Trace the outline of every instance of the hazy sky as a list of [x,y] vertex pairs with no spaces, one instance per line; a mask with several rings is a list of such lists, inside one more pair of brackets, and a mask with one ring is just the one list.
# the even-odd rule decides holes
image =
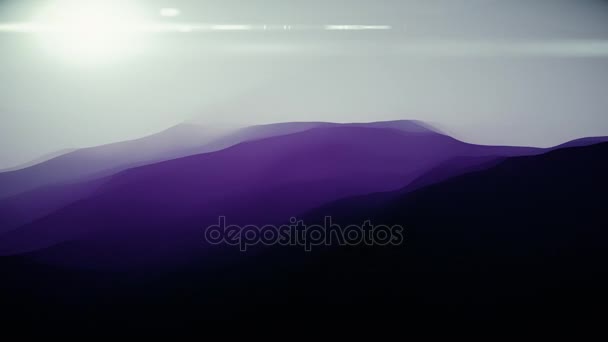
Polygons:
[[[170,28],[169,32],[148,32],[111,37],[112,46],[96,55],[81,53],[94,39],[83,40],[82,35],[93,31],[56,33],[26,32],[14,24],[31,24],[44,19],[51,7],[73,20],[72,30],[91,20],[74,20],[80,11],[60,0],[54,8],[52,0],[0,0],[0,168],[7,167],[65,148],[89,146],[143,136],[192,118],[209,123],[262,123],[284,121],[371,121],[395,119],[416,119],[428,121],[465,140],[480,143],[548,146],[581,136],[608,135],[608,1],[592,0],[181,0],[117,1],[112,10],[129,14],[114,20],[130,20]],[[372,25],[383,29],[337,30],[335,25]],[[160,16],[161,8],[179,9],[175,16]],[[220,25],[217,29],[195,30],[208,24]]]

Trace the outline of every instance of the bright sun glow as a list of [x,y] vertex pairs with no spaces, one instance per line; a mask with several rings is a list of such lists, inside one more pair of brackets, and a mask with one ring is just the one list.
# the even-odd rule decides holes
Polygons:
[[160,11],[161,16],[166,17],[175,17],[179,16],[181,12],[179,9],[175,8],[162,8]]
[[137,27],[144,25],[144,20],[141,16],[141,11],[128,5],[127,1],[113,0],[58,0],[51,3],[40,12],[35,21],[45,28],[39,33],[44,44],[48,46],[51,51],[76,62],[83,63],[91,63],[108,62],[132,53],[140,41]]

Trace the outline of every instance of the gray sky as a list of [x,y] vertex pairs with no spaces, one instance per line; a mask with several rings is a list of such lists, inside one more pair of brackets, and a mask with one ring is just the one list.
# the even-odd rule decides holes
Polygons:
[[[608,135],[608,1],[592,0],[252,0],[162,0],[120,1],[114,10],[127,12],[151,25],[167,25],[176,32],[140,33],[112,40],[122,45],[95,60],[81,54],[81,45],[93,42],[75,39],[70,47],[59,33],[11,32],[13,25],[0,32],[0,168],[12,166],[58,150],[113,142],[150,134],[188,119],[208,123],[257,123],[320,120],[345,122],[399,119],[426,120],[467,141],[480,143],[548,146],[583,136]],[[0,24],[36,22],[46,17],[50,1],[22,0],[0,0]],[[329,30],[327,25],[377,25],[391,29],[371,30]],[[193,30],[206,24],[241,26],[242,30]],[[179,8],[179,16],[161,17],[160,8]],[[60,0],[58,5],[60,10],[70,0]]]

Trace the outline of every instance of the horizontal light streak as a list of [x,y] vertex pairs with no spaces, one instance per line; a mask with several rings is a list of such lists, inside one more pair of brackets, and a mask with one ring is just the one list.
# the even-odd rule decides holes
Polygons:
[[[279,44],[275,46],[234,46],[230,49],[244,53],[251,49],[253,53],[273,52],[305,52],[332,54],[388,54],[410,56],[449,57],[569,57],[608,57],[608,40],[592,39],[557,39],[509,41],[494,40],[432,39],[412,39],[397,41],[383,41],[382,45],[367,46],[364,42],[356,46],[346,45],[342,47],[305,44],[300,46],[296,43],[287,47]],[[134,33],[172,33],[243,32],[318,31],[363,31],[392,30],[393,26],[377,25],[264,25],[187,23],[155,23],[132,25],[93,26],[49,24],[30,22],[0,23],[0,33],[45,33],[96,32],[100,31]]]
[[352,30],[356,31],[367,30],[391,30],[392,28],[391,26],[385,25],[326,25],[324,30]]
[[[274,25],[262,24],[258,25],[240,24],[218,24],[196,23],[151,23],[147,24],[132,24],[99,26],[97,23],[94,28],[96,31],[121,32],[166,33],[183,33],[206,32],[233,31],[291,31],[295,30],[308,31],[342,31],[391,30],[392,26],[382,25]],[[68,24],[64,25],[60,24],[48,24],[32,22],[0,23],[0,32],[9,33],[33,33],[58,32],[80,30],[87,30],[88,28],[81,25],[77,26]]]

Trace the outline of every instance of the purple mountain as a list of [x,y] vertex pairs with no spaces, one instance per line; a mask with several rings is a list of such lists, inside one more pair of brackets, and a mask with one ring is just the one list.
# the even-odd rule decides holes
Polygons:
[[[472,158],[486,162],[488,157],[538,154],[540,149],[482,146],[467,144],[428,129],[415,123],[394,122],[361,125],[313,124],[285,124],[290,129],[308,128],[295,133],[262,139],[247,138],[253,140],[220,151],[171,160],[128,170],[107,178],[96,188],[94,195],[55,212],[51,215],[6,234],[0,238],[0,254],[10,255],[37,251],[34,257],[51,262],[87,266],[127,267],[137,265],[152,265],[189,259],[206,251],[202,242],[204,227],[217,222],[219,216],[226,216],[230,224],[277,224],[337,199],[366,194],[400,189],[428,172],[458,157]],[[265,126],[271,133],[276,134],[274,126]]]
[[95,147],[76,150],[23,169],[0,173],[0,199],[5,198],[49,185],[70,183],[103,177],[123,170],[132,167],[208,151],[204,147],[227,133],[225,128],[206,127],[186,124],[182,124],[171,128],[157,134],[135,140]]
[[[301,132],[316,127],[330,127],[343,126],[342,124],[319,122],[295,122],[252,126],[242,128],[214,126],[209,127],[196,124],[183,124],[175,126],[157,134],[139,139],[62,153],[10,170],[0,171],[0,200],[49,186],[66,184],[98,179],[135,167],[187,156],[221,150],[242,142]],[[396,121],[353,124],[347,126],[359,127],[393,128],[408,132],[419,132],[434,130],[420,121]],[[47,188],[41,191],[48,192]]]
[[434,130],[422,122],[401,120],[369,123],[342,124],[319,122],[301,122],[260,125],[241,128],[225,127],[208,127],[192,124],[184,124],[173,127],[158,134],[140,139],[74,151],[25,168],[0,174],[0,233],[8,231],[42,217],[56,210],[92,194],[98,184],[106,177],[129,168],[192,155],[221,150],[242,142],[301,132],[318,127],[336,127],[340,126],[363,127],[392,128],[407,132],[423,132]]

